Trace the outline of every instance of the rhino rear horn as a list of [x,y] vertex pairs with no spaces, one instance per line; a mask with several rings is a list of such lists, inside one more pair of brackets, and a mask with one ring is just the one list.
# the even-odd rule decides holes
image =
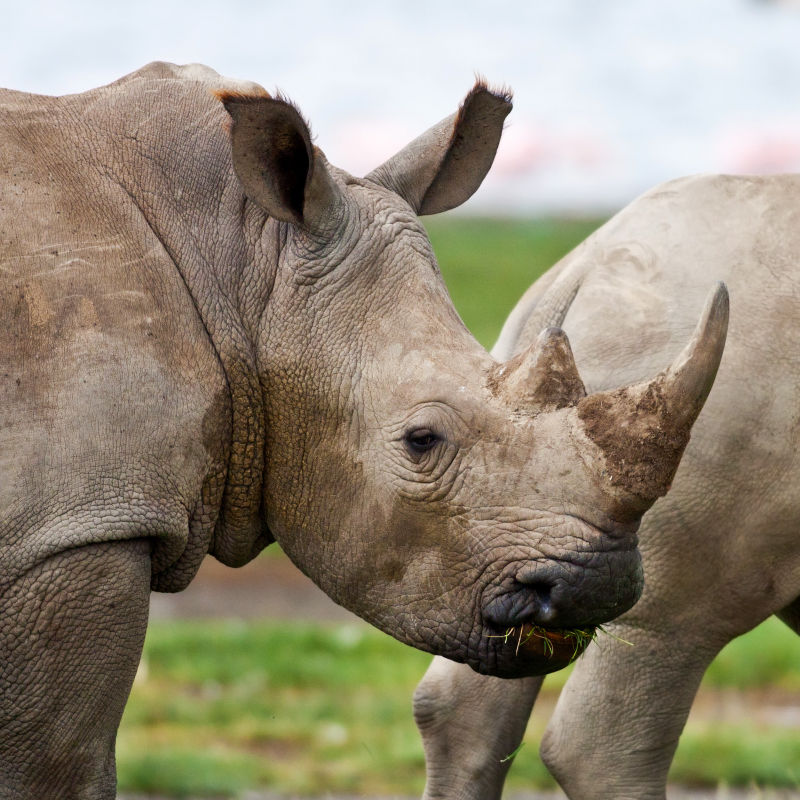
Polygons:
[[614,390],[595,393],[578,402],[578,413],[586,434],[600,449],[605,457],[608,478],[613,486],[621,490],[630,509],[641,513],[668,490],[690,436],[690,431],[711,390],[725,345],[729,312],[728,292],[724,284],[720,282],[708,297],[700,320],[688,344],[669,368],[650,381]]
[[477,190],[493,162],[503,129],[504,120],[512,108],[510,91],[492,92],[480,79],[466,97],[458,112],[436,124],[366,176],[370,180],[399,194],[420,215],[434,214],[451,209],[463,203]]
[[551,327],[542,331],[535,342],[528,348],[496,369],[494,381],[500,393],[519,410],[530,412],[552,410],[575,404],[586,395],[584,385],[579,375],[567,336],[561,328]]

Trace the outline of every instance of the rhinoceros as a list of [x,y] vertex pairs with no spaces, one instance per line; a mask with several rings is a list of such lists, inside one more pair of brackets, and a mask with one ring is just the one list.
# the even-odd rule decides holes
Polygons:
[[641,514],[666,490],[715,374],[724,343],[728,312],[723,288],[712,293],[693,335],[645,383],[586,396],[563,332],[550,328],[521,356],[501,365],[474,341],[451,304],[419,217],[458,206],[474,192],[491,165],[511,99],[478,82],[459,109],[362,179],[329,165],[296,107],[256,84],[226,80],[208,68],[156,63],[98,90],[59,98],[0,93],[0,313],[0,598],[0,797],[112,798],[115,791],[114,738],[142,649],[150,591],[179,591],[189,583],[207,553],[234,567],[245,563],[274,540],[333,599],[407,644],[469,664],[484,673],[514,677],[552,670],[572,657],[568,647],[554,653],[508,641],[508,629],[542,630],[590,628],[627,610],[642,591],[636,532]]
[[[724,279],[731,291],[731,327],[717,379],[670,489],[644,516],[639,533],[645,580],[643,597],[581,656],[561,695],[540,747],[541,756],[570,798],[664,798],[669,766],[703,672],[724,644],[775,614],[800,633],[800,425],[800,176],[747,177],[706,175],[680,179],[654,188],[620,212],[533,284],[511,314],[492,353],[499,359],[511,358],[534,340],[543,324],[564,324],[589,392],[646,377],[691,329],[710,280]],[[521,739],[543,678],[500,681],[436,658],[416,691],[415,709],[429,765],[425,798],[499,799],[510,759]]]

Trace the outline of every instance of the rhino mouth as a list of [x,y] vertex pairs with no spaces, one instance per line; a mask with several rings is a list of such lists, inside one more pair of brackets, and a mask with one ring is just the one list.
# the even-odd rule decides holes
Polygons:
[[487,597],[481,611],[482,620],[477,670],[505,677],[547,674],[562,669],[577,659],[595,639],[601,625],[616,618],[633,606],[640,596],[643,583],[639,551],[629,545],[618,550],[587,552],[575,555],[571,561],[528,562],[521,569],[515,566],[488,590],[495,596]]
[[494,659],[496,667],[500,667],[499,675],[504,676],[509,671],[509,677],[520,675],[542,675],[562,669],[576,660],[597,637],[598,628],[593,626],[577,628],[549,628],[533,623],[522,623],[496,633],[487,633],[485,637],[493,641]]

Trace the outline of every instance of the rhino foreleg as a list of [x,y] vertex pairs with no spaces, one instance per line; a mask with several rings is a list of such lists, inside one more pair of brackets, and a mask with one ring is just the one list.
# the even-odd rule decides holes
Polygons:
[[719,650],[730,638],[709,629],[701,630],[699,621],[694,631],[686,623],[681,630],[646,631],[621,625],[609,626],[609,631],[620,639],[603,636],[579,659],[560,697],[539,749],[543,760],[571,800],[605,797],[629,800],[665,800],[667,773],[694,698],[704,672]]
[[467,666],[436,656],[414,694],[414,714],[425,748],[427,777],[424,799],[443,798],[465,800],[497,800],[501,795],[504,781],[516,750],[521,742],[533,704],[543,681],[542,677],[507,680],[480,675]]
[[138,666],[147,623],[150,576],[150,547],[146,539],[78,547],[49,558],[21,576],[0,601],[0,796],[4,800],[39,800],[43,798],[109,800],[115,797],[115,771],[114,748],[116,731]]

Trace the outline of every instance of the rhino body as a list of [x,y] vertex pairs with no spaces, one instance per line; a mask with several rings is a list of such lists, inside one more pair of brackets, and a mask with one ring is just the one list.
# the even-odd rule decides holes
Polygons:
[[[150,589],[176,591],[186,586],[207,553],[234,567],[245,563],[273,540],[332,598],[408,644],[462,661],[488,674],[515,676],[551,671],[572,655],[517,648],[502,634],[511,626],[592,627],[630,608],[642,589],[636,530],[642,513],[665,490],[714,377],[724,342],[727,310],[724,288],[710,298],[692,339],[667,371],[638,386],[586,396],[562,331],[550,329],[522,356],[500,365],[473,340],[452,306],[418,215],[458,206],[476,190],[492,161],[511,102],[478,83],[459,109],[364,178],[356,178],[328,164],[296,107],[253,84],[227,81],[208,68],[155,63],[107,87],[60,99],[0,93],[0,664],[0,798],[111,798],[115,793],[114,736],[142,649]],[[650,435],[661,467],[639,458],[646,476],[611,474],[608,461],[631,444],[617,417]],[[632,401],[650,392],[664,399],[659,408],[629,414]]]
[[[534,337],[542,320],[554,315],[562,320],[589,391],[640,379],[688,332],[710,279],[723,279],[731,291],[731,320],[728,341],[716,382],[669,491],[644,517],[639,531],[646,585],[640,601],[607,629],[622,640],[602,636],[580,658],[561,695],[541,745],[541,755],[570,798],[664,798],[668,769],[704,670],[723,646],[775,613],[800,633],[800,314],[800,176],[763,177],[702,176],[669,182],[642,196],[587,239],[531,287],[508,319],[493,354],[507,359]],[[427,798],[499,798],[508,763],[500,761],[518,746],[542,678],[503,681],[481,677],[468,669],[436,658],[416,693],[416,711],[428,758]]]

